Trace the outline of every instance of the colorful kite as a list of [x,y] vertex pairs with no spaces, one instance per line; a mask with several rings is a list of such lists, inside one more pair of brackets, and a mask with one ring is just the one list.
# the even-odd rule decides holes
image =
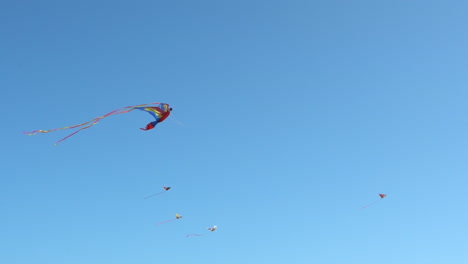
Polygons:
[[146,197],[143,199],[147,199],[152,197],[155,196],[162,194],[170,190],[171,188],[172,187],[168,187],[164,186],[163,189],[164,187],[164,191],[159,192]]
[[[212,226],[214,227],[207,228],[208,230],[212,232],[216,231],[218,227],[216,226]],[[202,236],[205,234],[187,234],[186,237],[187,238],[191,236]]]
[[388,195],[379,193],[380,199],[368,205],[361,208],[362,209],[364,209],[372,206],[387,196]]
[[176,218],[174,219],[169,220],[158,223],[155,225],[159,225],[167,223],[174,221],[178,219],[181,219],[182,217],[180,214],[176,213]]
[[145,128],[141,128],[141,130],[150,130],[154,128],[157,124],[164,121],[170,114],[172,110],[169,106],[169,104],[161,103],[151,103],[149,104],[144,104],[132,106],[129,106],[115,110],[107,114],[93,119],[87,122],[81,124],[48,130],[37,130],[30,132],[24,132],[25,134],[30,135],[35,135],[39,133],[47,133],[60,130],[74,129],[75,128],[81,127],[76,131],[55,143],[56,145],[83,130],[95,125],[105,118],[111,116],[121,114],[128,113],[134,110],[139,110],[147,112],[155,118],[155,121],[149,123]]

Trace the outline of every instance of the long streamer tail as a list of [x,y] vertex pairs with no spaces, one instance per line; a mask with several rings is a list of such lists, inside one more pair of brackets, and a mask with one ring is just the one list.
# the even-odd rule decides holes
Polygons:
[[48,130],[37,130],[29,132],[23,132],[24,134],[31,135],[36,135],[39,133],[47,133],[62,130],[74,129],[75,128],[81,127],[81,128],[62,139],[56,142],[55,145],[56,145],[83,130],[91,127],[97,124],[103,119],[110,116],[121,114],[128,113],[132,111],[137,107],[141,107],[156,104],[160,104],[158,103],[151,103],[147,104],[142,104],[133,106],[129,106],[115,110],[109,113],[86,122],[81,124],[59,128]]

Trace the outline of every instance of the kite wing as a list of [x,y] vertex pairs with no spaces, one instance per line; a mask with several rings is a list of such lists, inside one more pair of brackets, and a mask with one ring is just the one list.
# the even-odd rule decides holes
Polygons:
[[156,106],[149,107],[151,106],[145,107],[137,107],[135,108],[146,112],[153,116],[157,122],[162,122],[170,115],[171,111],[171,109],[168,104],[162,103],[161,103]]
[[154,107],[139,107],[135,108],[146,112],[153,116],[155,119],[155,121],[149,123],[145,128],[141,128],[141,130],[150,130],[154,128],[158,123],[162,122],[170,115],[172,108],[170,108],[168,104],[162,103]]
[[176,219],[179,219],[183,217],[179,214],[177,213],[176,213]]
[[379,195],[382,199],[386,197],[388,195],[384,194],[379,194]]

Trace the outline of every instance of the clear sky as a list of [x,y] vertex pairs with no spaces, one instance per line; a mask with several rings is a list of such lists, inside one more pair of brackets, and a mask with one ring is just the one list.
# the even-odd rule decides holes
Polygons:
[[[2,111],[0,185],[1,196],[0,263],[16,264],[189,263],[218,264],[283,263],[409,264],[468,263],[468,214],[467,210],[468,166],[468,1],[283,0],[120,1],[116,0],[49,1],[0,1],[0,79]],[[152,120],[142,111],[112,117],[56,146],[52,144],[68,134],[63,131],[29,137],[21,132],[39,129],[50,129],[81,123],[124,106],[162,101],[174,107],[173,115],[150,132],[138,130]],[[172,187],[171,191],[147,200],[143,198],[162,189],[164,185]],[[360,208],[379,199],[378,192],[389,196],[368,209]],[[157,227],[156,223],[172,219],[177,212],[184,218]],[[205,236],[185,238],[191,232]],[[205,229],[218,224],[216,233]]]

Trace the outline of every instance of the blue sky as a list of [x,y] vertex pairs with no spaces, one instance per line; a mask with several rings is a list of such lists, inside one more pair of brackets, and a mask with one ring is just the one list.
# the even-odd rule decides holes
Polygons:
[[[213,1],[44,1],[4,1],[0,3],[0,85],[2,89],[3,120],[0,176],[1,203],[0,262],[12,264],[183,263],[345,263],[350,264],[463,263],[468,261],[467,223],[468,149],[468,95],[466,71],[468,65],[467,4],[460,1],[277,1]],[[138,129],[152,120],[148,114],[137,112],[111,117],[55,147],[53,143],[68,134],[63,131],[29,137],[21,132],[78,124],[124,106],[163,101],[174,107],[173,115],[154,130],[145,132]],[[142,198],[161,190],[164,184],[174,189],[151,199]],[[183,214],[184,218],[158,227],[154,224],[173,218],[175,213]],[[389,196],[366,210],[359,208],[378,199],[378,192]],[[206,228],[218,224],[219,230],[209,234]],[[189,233],[202,233],[206,236],[185,238]]]

